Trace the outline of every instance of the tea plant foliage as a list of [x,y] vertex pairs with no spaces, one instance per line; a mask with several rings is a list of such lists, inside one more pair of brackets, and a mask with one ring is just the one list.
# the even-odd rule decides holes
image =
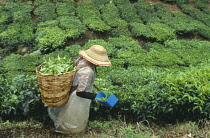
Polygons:
[[[97,44],[105,47],[110,60],[113,66],[105,67],[97,66],[95,84],[103,90],[114,93],[120,100],[114,108],[107,108],[103,106],[98,107],[93,103],[91,106],[91,115],[108,118],[131,115],[134,119],[150,119],[167,121],[191,119],[209,118],[210,110],[209,87],[210,45],[209,40],[210,36],[209,17],[209,10],[206,6],[207,1],[198,0],[194,1],[195,7],[190,6],[190,0],[161,0],[166,3],[176,3],[181,11],[168,11],[167,7],[162,3],[151,4],[143,0],[133,1],[126,0],[82,1],[77,2],[73,0],[46,0],[24,1],[11,0],[0,4],[0,55],[0,92],[0,115],[4,117],[12,115],[20,116],[39,111],[44,107],[41,101],[40,93],[37,84],[37,80],[35,72],[36,67],[49,59],[53,59],[58,57],[67,59],[72,61],[78,58],[78,51],[87,49],[93,45]],[[26,47],[30,49],[26,54],[22,55],[15,53],[20,47]],[[106,39],[91,37],[96,34],[109,35]],[[42,52],[38,54],[32,53],[33,50],[39,50]],[[128,127],[127,133],[132,132],[132,127]],[[80,39],[87,38],[85,41],[81,43]],[[14,54],[4,53],[11,50]],[[201,36],[199,40],[195,40],[196,36]],[[184,36],[189,39],[178,39]],[[94,94],[98,91],[94,89]]]

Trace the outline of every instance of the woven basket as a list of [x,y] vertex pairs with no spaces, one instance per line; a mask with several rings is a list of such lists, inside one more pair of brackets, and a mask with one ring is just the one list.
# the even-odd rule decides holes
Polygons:
[[39,88],[41,93],[42,101],[45,104],[50,107],[56,107],[60,106],[64,104],[68,101],[71,87],[76,71],[77,70],[72,70],[72,71],[56,75],[43,74],[39,72],[41,65],[36,68],[36,72],[38,81]]

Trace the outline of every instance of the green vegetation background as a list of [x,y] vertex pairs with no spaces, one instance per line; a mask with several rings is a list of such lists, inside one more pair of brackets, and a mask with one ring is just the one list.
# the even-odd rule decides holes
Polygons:
[[[23,1],[19,0],[9,0],[0,3],[0,52],[1,56],[0,69],[0,114],[4,119],[12,117],[46,119],[47,117],[46,109],[42,104],[36,78],[35,68],[49,58],[64,57],[73,60],[77,58],[79,50],[86,49],[95,44],[103,45],[106,48],[113,66],[109,67],[98,67],[95,84],[103,90],[113,92],[120,100],[114,108],[109,108],[92,104],[90,118],[98,118],[102,119],[123,117],[142,120],[143,119],[168,121],[185,120],[194,120],[205,118],[209,118],[210,108],[210,59],[210,13],[208,0],[162,0],[162,3],[151,4],[143,0],[135,0],[131,1],[127,0],[106,0],[100,1],[96,0],[75,2],[74,0],[36,0],[32,1],[28,0]],[[176,4],[180,9],[180,11],[169,11],[164,4]]]

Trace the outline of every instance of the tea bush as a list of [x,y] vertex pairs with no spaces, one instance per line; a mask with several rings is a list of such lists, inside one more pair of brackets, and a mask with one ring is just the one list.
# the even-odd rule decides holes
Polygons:
[[[2,9],[1,15],[2,14],[4,15],[2,16],[1,17],[1,23],[2,23],[1,27],[2,29],[0,33],[0,37],[1,41],[0,43],[4,45],[4,47],[7,47],[14,50],[15,49],[17,49],[19,45],[23,45],[27,44],[28,45],[32,45],[34,40],[35,34],[34,36],[35,24],[31,19],[31,13],[33,9],[33,7],[32,6],[21,3],[16,3],[10,2],[12,3],[6,3]],[[6,26],[4,25],[9,24]]]
[[162,41],[171,40],[176,38],[176,36],[174,32],[174,29],[173,29],[167,25],[166,24],[158,23],[149,23],[147,24],[150,29],[154,32],[155,36],[154,36],[157,41]]
[[136,36],[142,36],[148,39],[155,39],[157,41],[164,41],[174,39],[176,38],[176,36],[174,32],[174,29],[170,28],[168,25],[161,23],[155,22],[157,23],[149,23],[146,25],[139,23],[132,23],[130,24],[132,29],[131,32]]
[[176,4],[180,7],[185,4],[189,4],[190,0],[176,0]]
[[96,5],[98,9],[102,9],[106,4],[110,3],[110,0],[106,0],[100,1],[96,0],[92,0],[92,2]]
[[76,12],[74,11],[76,11],[76,7],[74,3],[72,2],[57,2],[56,5],[56,12],[58,16],[75,16]]
[[53,27],[39,28],[38,27],[36,34],[36,40],[35,38],[38,47],[40,50],[44,52],[49,51],[53,51],[58,48],[62,48],[64,45],[66,41],[67,36],[65,31],[60,28],[57,26]]
[[34,14],[36,15],[39,22],[43,22],[48,20],[52,20],[56,18],[57,14],[56,16],[55,8],[56,9],[54,4],[50,2],[49,3],[45,3],[40,5],[34,10]]
[[147,2],[141,1],[137,1],[139,2],[134,3],[134,7],[136,8],[137,13],[140,18],[144,23],[153,22],[159,22],[160,20],[157,16],[156,12],[155,11],[154,6]]
[[35,0],[34,3],[34,4],[36,7],[41,5],[44,4],[51,2],[51,0]]
[[173,19],[172,17],[169,22],[167,24],[174,29],[175,29],[177,34],[190,33],[198,32],[199,29],[197,29],[197,21],[193,19],[189,16],[186,16],[188,15],[181,13],[183,12],[172,12]]
[[139,37],[143,37],[149,39],[147,40],[151,40],[154,39],[155,35],[153,31],[146,25],[141,23],[130,23],[131,31],[135,36]]
[[130,4],[130,0],[113,0],[112,2],[117,6],[125,4],[128,5]]
[[[3,76],[5,75],[0,75],[0,87],[1,91],[0,102],[0,109],[1,115],[9,114],[12,113],[20,115],[27,114],[27,113],[30,109],[31,104],[33,104],[39,101],[40,101],[40,96],[37,90],[37,85],[36,76],[26,75],[20,74],[15,77],[11,78],[8,76],[7,75],[7,79]],[[21,112],[16,112],[20,110]]]
[[[11,22],[11,16],[9,12],[8,13],[8,9],[7,11],[3,6],[0,5],[0,22],[3,26],[3,23],[5,25],[10,22]],[[1,30],[0,32],[2,32]]]
[[72,45],[65,47],[64,51],[68,52],[64,55],[67,55],[68,54],[70,58],[70,59],[74,60],[78,58],[79,55],[78,54],[79,51],[83,49],[82,48],[80,45]]
[[199,10],[200,9],[190,7],[190,5],[187,5],[185,4],[181,6],[183,12],[187,14],[188,14],[195,19],[204,23],[205,25],[210,26],[209,21],[210,23],[210,15],[209,14],[205,14]]
[[22,55],[12,54],[9,56],[8,56],[2,60],[1,66],[1,70],[2,74],[8,74],[8,76],[12,76],[14,77],[19,74],[23,74],[28,75],[26,74],[30,75],[34,73],[35,71],[36,66],[40,65],[42,62],[43,61],[39,54],[30,55],[20,56]]
[[[124,20],[129,23],[131,22],[135,22],[142,23],[142,22],[137,13],[135,8],[134,7],[134,6],[127,2],[124,3],[118,4],[115,5],[118,7],[118,8],[120,12],[120,17]],[[118,2],[114,1],[112,2],[116,3]]]
[[197,8],[202,11],[202,10],[207,9],[208,9],[208,0],[196,0],[195,2],[196,8]]
[[132,35],[131,34],[128,28],[128,24],[124,19],[123,21],[120,17],[119,10],[113,3],[109,3],[105,5],[101,10],[102,14],[101,13],[102,17],[102,18],[105,23],[111,27],[111,32],[113,37],[119,37],[121,35],[128,36]]
[[82,22],[75,16],[70,16],[72,17],[66,16],[62,16],[57,18],[58,22],[58,26],[65,31],[67,39],[68,38],[76,39],[80,36],[85,33],[87,29],[83,23],[82,25]]
[[101,13],[102,18],[107,24],[108,25],[112,27],[116,27],[119,26],[120,23],[124,21],[120,18],[120,16],[119,11],[117,7],[112,3],[109,3],[105,5],[101,10],[102,14]]
[[1,41],[0,43],[6,46],[11,49],[17,49],[18,47],[18,45],[25,44],[29,45],[34,43],[34,39],[35,37],[34,32],[35,26],[34,22],[30,21],[29,22],[19,23],[11,23],[11,24],[7,26],[7,29],[0,33],[0,37]]
[[58,23],[59,20],[48,20],[50,21],[41,22],[38,24],[37,25],[37,29],[41,28],[54,27],[58,26],[59,21]]
[[97,31],[103,31],[101,32],[105,31],[110,30],[110,26],[109,26],[104,22],[102,21],[100,13],[95,4],[91,1],[79,1],[78,3],[77,10],[77,14],[80,19],[81,19],[84,24],[92,30]]
[[168,41],[164,42],[164,45],[159,44],[155,43],[146,43],[145,46],[148,50],[147,55],[141,60],[146,60],[146,61],[141,63],[147,65],[148,65],[147,60],[148,62],[149,60],[149,65],[163,67],[168,67],[173,66],[177,67],[180,66],[184,67],[188,67],[192,65],[195,66],[201,63],[207,63],[208,61],[208,53],[210,49],[210,47],[209,42],[205,42],[200,43],[200,41],[190,40],[192,41],[180,40],[170,40],[172,41]]
[[[163,89],[162,90],[165,94],[165,106],[160,106],[164,107],[170,111],[169,113],[173,116],[177,116],[177,115],[181,116],[184,118],[188,117],[186,116],[196,117],[209,117],[209,109],[208,111],[209,105],[209,82],[209,64],[200,64],[202,65],[196,67],[192,67],[184,72],[173,73],[166,76],[166,78],[162,78],[159,83],[160,85]],[[161,114],[164,112],[163,110]]]

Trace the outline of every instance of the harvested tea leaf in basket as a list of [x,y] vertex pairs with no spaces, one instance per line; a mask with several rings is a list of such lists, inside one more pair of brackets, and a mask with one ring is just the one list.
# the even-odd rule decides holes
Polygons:
[[39,71],[44,74],[47,74],[54,75],[63,73],[68,72],[74,69],[73,62],[69,60],[64,57],[62,58],[58,56],[57,58],[50,58],[43,63]]

